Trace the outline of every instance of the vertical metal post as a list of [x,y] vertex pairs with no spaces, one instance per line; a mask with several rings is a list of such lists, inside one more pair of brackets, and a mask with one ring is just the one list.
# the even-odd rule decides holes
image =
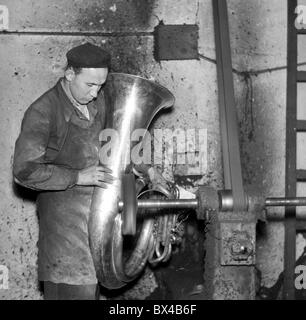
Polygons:
[[[296,17],[295,11],[297,4],[297,0],[288,0],[288,20],[287,43],[287,99],[286,103],[287,107],[286,114],[286,173],[285,180],[286,188],[285,193],[286,197],[296,197],[296,185],[297,181],[296,176],[296,154],[297,150],[296,145],[296,132],[297,108],[297,31],[294,24]],[[285,231],[284,254],[284,283],[283,298],[289,300],[295,299],[294,277],[296,257],[296,207],[285,207]]]

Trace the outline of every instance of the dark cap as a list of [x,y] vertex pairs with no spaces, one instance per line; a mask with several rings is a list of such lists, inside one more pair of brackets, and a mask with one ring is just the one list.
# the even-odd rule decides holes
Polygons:
[[90,43],[85,43],[85,44],[75,47],[68,51],[66,55],[68,64],[74,67],[85,68],[106,68],[110,66],[110,53],[101,48]]

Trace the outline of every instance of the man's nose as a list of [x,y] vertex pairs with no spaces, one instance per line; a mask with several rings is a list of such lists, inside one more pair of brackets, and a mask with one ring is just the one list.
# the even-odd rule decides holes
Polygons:
[[93,98],[96,98],[98,94],[98,88],[93,88],[90,93]]

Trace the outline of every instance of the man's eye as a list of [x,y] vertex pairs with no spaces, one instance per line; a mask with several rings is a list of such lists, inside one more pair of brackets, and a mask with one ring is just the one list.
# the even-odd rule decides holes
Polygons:
[[91,84],[87,84],[88,87],[93,87],[93,85]]

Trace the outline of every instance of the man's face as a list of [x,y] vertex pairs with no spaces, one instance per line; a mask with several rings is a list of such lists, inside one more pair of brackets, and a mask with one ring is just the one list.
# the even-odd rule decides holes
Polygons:
[[95,98],[96,98],[98,93],[102,86],[105,82],[108,74],[108,68],[82,68],[81,73],[77,74],[71,69],[66,75],[66,79],[68,80],[69,86],[70,91],[74,99],[79,103],[85,105],[87,104]]

